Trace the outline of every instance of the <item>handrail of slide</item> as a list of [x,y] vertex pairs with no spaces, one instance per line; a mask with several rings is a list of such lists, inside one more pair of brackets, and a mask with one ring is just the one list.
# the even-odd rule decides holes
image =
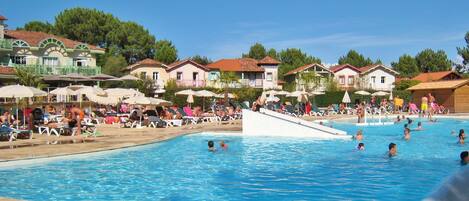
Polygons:
[[261,107],[260,112],[260,113],[266,115],[277,118],[285,120],[302,125],[308,127],[315,129],[332,134],[333,135],[346,135],[348,134],[344,131],[325,126],[312,122],[307,121],[300,118],[293,117],[288,115],[269,110],[262,108]]

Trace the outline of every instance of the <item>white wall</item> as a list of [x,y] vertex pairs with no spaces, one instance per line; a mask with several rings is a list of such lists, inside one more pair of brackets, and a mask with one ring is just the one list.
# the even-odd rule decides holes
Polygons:
[[[261,68],[262,66],[265,70],[264,75],[263,88],[265,89],[269,89],[278,88],[278,83],[277,85],[278,79],[278,66],[276,65],[262,65]],[[272,73],[272,80],[268,81],[267,78],[267,73]]]
[[[366,83],[367,88],[369,88],[375,90],[387,90],[387,91],[391,90],[392,86],[392,85],[395,81],[395,76],[381,69],[376,69],[369,73],[368,73],[363,76],[365,81],[369,83]],[[385,78],[385,83],[381,83],[381,77],[384,76]],[[375,78],[375,82],[373,83],[372,77],[374,76]]]

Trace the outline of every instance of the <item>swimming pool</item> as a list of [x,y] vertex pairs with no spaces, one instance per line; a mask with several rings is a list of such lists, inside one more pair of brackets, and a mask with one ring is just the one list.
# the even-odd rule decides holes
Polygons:
[[[469,125],[467,120],[443,119],[433,124],[424,122],[425,131],[412,132],[412,139],[408,142],[402,140],[402,123],[396,125],[379,127],[363,127],[366,150],[361,152],[356,151],[357,141],[312,141],[308,139],[290,138],[246,137],[205,134],[198,134],[179,137],[169,141],[92,157],[57,161],[35,166],[0,169],[0,196],[30,200],[341,200],[345,199],[362,200],[372,199],[385,200],[419,200],[425,197],[443,180],[461,167],[458,158],[460,151],[468,149],[467,145],[461,146],[456,144],[457,136],[449,134],[452,129],[456,131]],[[229,145],[228,151],[208,152],[206,145],[208,140],[225,140]],[[385,156],[389,141],[398,144],[398,156],[391,159]],[[350,123],[333,123],[334,127],[354,133],[359,129]]]

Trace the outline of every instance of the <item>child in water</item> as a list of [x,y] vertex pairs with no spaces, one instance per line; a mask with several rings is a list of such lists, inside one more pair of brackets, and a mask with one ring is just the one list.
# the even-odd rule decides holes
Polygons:
[[220,146],[223,150],[227,150],[228,149],[228,145],[222,140],[221,142],[220,140]]
[[358,150],[360,151],[365,150],[365,147],[364,143],[359,143],[357,147]]
[[216,150],[216,148],[214,146],[214,142],[212,141],[208,141],[208,150],[211,152],[215,152]]
[[405,128],[404,131],[404,139],[408,141],[409,139],[410,141],[410,136],[411,138],[410,133],[410,129],[409,128]]

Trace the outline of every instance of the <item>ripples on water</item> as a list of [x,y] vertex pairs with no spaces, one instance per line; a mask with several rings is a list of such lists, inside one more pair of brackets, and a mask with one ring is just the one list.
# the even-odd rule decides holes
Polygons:
[[[409,143],[402,140],[402,124],[382,127],[364,127],[364,134],[366,151],[355,151],[358,141],[312,141],[308,139],[274,138],[198,135],[191,135],[137,149],[121,151],[116,153],[83,159],[58,161],[38,166],[0,170],[0,196],[31,200],[345,200],[418,200],[423,198],[446,177],[460,168],[458,158],[460,152],[468,147],[456,145],[457,137],[450,134],[451,129],[456,131],[469,125],[459,120],[444,120],[434,124],[424,123],[425,131],[413,132]],[[208,140],[225,140],[229,145],[229,151],[207,152],[206,145]],[[398,143],[398,156],[390,160],[386,155],[388,142]],[[333,126],[354,134],[358,128],[349,124],[341,123]]]

